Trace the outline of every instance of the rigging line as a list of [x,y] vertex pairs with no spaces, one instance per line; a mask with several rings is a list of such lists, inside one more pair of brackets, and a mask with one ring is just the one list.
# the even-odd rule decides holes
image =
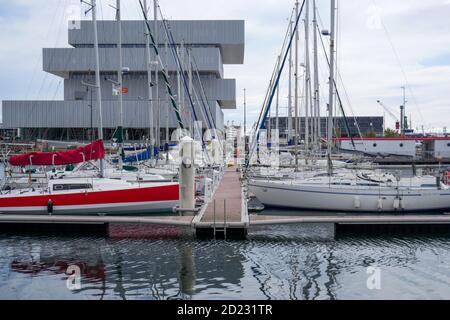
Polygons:
[[[405,70],[401,62],[401,60],[396,49],[387,29],[387,28],[381,15],[379,17],[380,21],[389,43],[392,49],[400,69],[403,75],[405,82],[407,88],[411,95],[414,104],[416,108],[423,123],[427,125],[427,124],[423,116],[420,108],[418,104],[413,91],[410,84],[409,83]],[[376,2],[375,0],[372,0],[373,4],[378,7],[379,7]]]
[[210,127],[215,128],[216,124],[214,119],[211,114],[210,111],[206,94],[202,83],[200,77],[198,67],[196,61],[195,56],[192,55],[192,66],[195,72],[200,88],[200,95],[202,99],[202,102],[207,114]]
[[[278,57],[277,60],[274,66],[269,83],[269,85],[267,89],[265,98],[263,103],[263,109],[266,103],[270,92],[273,87],[274,83],[275,77],[276,76],[279,64]],[[289,27],[288,30],[286,34],[285,35],[285,39],[282,46],[281,51],[282,54],[285,50],[286,39],[289,37]],[[262,108],[260,115],[261,116],[264,109],[263,110]],[[260,119],[260,117],[258,120],[259,123]]]
[[[202,102],[203,101],[200,101],[198,93],[196,88],[195,88],[193,79],[189,79],[192,83],[192,85],[191,89],[194,96],[197,101],[198,103],[199,101],[200,106],[199,106],[202,119],[206,119],[206,124],[208,129],[211,129],[211,123],[206,113],[206,117],[205,115],[205,111],[206,111]],[[186,46],[185,50],[188,55],[190,62],[189,68],[191,69],[191,75],[193,76],[192,51],[190,47],[188,51],[188,49]]]
[[[204,108],[200,108],[200,113],[201,111],[202,118],[207,120],[207,127],[208,129],[212,129],[211,124],[207,115],[205,115]],[[196,100],[203,105],[202,101],[199,98],[199,94],[198,94],[196,89],[194,87],[192,91]]]
[[[278,60],[274,67],[272,71],[272,74],[270,78],[269,85],[266,91],[266,95],[264,98],[263,104],[263,108],[261,110],[260,117],[266,104],[268,96],[272,87],[275,76],[277,71],[277,67],[279,63]],[[290,27],[288,27],[284,38],[282,47],[281,48],[281,52],[283,52],[285,47],[286,39],[288,39],[290,30]],[[291,16],[289,18],[289,26],[290,26],[295,10],[295,8],[293,8],[291,14]],[[260,118],[258,118],[258,123],[260,120]]]
[[266,93],[260,113],[257,120],[255,130],[257,129],[258,125],[259,124],[264,113],[265,107],[267,103],[268,99],[270,95],[271,90],[273,86],[273,81],[275,77],[277,68],[277,64],[275,64],[272,73],[269,83],[269,85],[266,91]]
[[[185,122],[189,123],[191,121],[188,119],[186,119],[185,115],[181,109],[181,107],[178,112],[179,118],[183,123]],[[175,96],[173,95],[168,94],[168,96],[170,99],[173,106],[173,102],[176,101]],[[169,79],[169,71],[167,68],[167,78]],[[163,61],[162,60],[157,53],[156,57],[159,58],[160,61]],[[176,118],[178,119],[177,112],[175,111]],[[168,69],[168,61],[166,56],[167,66]],[[146,8],[147,12],[151,9],[147,8]],[[168,82],[170,84],[169,80],[166,83],[166,87]],[[160,48],[157,46],[156,46],[157,47],[156,49]],[[161,71],[162,73],[164,72],[162,71]],[[164,74],[163,75],[164,77]]]
[[[340,7],[339,0],[336,0],[336,27],[337,41],[335,41],[335,62],[334,79],[338,79],[337,75],[340,71],[339,61],[340,57],[340,53],[339,52],[341,47],[340,43],[341,37],[341,32]],[[336,83],[336,92],[335,94],[337,98],[338,92],[337,94],[338,90],[339,83]],[[338,114],[338,107],[335,103],[335,114]],[[341,110],[342,112],[343,114],[343,110]],[[334,125],[336,124],[335,122]],[[350,131],[349,134],[350,136]]]
[[[30,90],[36,74],[38,67],[40,64],[41,59],[41,55],[38,55],[37,60],[35,64],[32,76],[29,83],[28,84],[28,88],[26,91],[26,100],[28,100]],[[54,28],[52,28],[53,23],[54,23],[56,18],[58,15],[58,11],[60,6],[62,2],[60,1],[58,1],[58,5],[56,7],[54,14],[52,15],[52,19],[46,34],[45,39],[48,39],[49,35],[50,37],[50,32],[54,30]]]
[[165,20],[161,10],[159,6],[159,9],[162,20],[164,29],[166,35],[166,39],[170,42],[171,51],[179,72],[183,81],[183,86],[185,90],[188,94],[190,104],[196,121],[198,121],[198,118],[196,114],[193,102],[189,94],[189,88],[188,88],[186,79],[185,75],[185,71],[183,68],[183,64],[177,52],[176,51],[176,46],[174,38],[172,33],[169,29],[167,20]]
[[[345,94],[348,105],[353,116],[353,119],[358,131],[358,135],[362,138],[362,135],[358,121],[356,121],[356,115],[353,108],[344,82],[340,72],[338,70],[337,75],[338,77]],[[319,33],[322,46],[322,47],[324,51],[324,56],[328,62],[328,56],[325,47],[323,38],[320,34],[319,24],[318,26],[317,24],[317,32]],[[320,15],[318,11],[317,13],[319,20],[320,27],[324,28],[323,27],[323,23]],[[336,94],[339,94],[338,90]],[[340,100],[340,104],[342,105],[342,103]],[[335,85],[336,87],[336,83],[335,81]],[[329,61],[328,64],[329,66]],[[336,89],[337,91],[337,86]]]
[[167,70],[164,66],[160,57],[158,48],[156,44],[147,18],[147,14],[144,8],[141,0],[139,2],[143,16],[144,16],[145,24],[147,28],[151,42],[151,46],[152,46],[157,56],[161,67],[161,71],[165,84],[167,92],[171,101],[172,106],[175,112],[176,117],[179,125],[181,129],[184,129],[184,125],[179,111],[178,106],[172,91]]
[[[194,104],[192,100],[192,98],[189,92],[189,89],[184,69],[183,68],[182,62],[175,50],[175,42],[173,36],[173,34],[169,31],[167,26],[167,22],[164,18],[161,11],[160,11],[163,24],[166,35],[169,41],[171,41],[172,52],[176,63],[183,81],[183,85],[185,92],[186,92],[189,99],[189,102],[191,106],[193,115],[196,122],[198,122],[198,119]],[[201,137],[202,143],[203,143],[203,147],[205,147],[203,139],[203,137]],[[198,130],[198,123],[195,123],[195,128],[196,126]]]
[[[40,99],[39,98],[44,87],[44,85],[47,81],[47,80],[49,73],[46,72],[44,75],[44,78],[43,78],[37,94],[36,99]],[[57,47],[57,42],[58,44],[59,40],[61,33],[62,28],[60,27],[58,29],[58,30],[55,41],[55,43],[54,47]],[[65,19],[64,15],[60,15],[62,16],[61,22],[60,20],[59,25],[60,26],[64,23]],[[54,55],[56,50],[53,50],[52,53],[50,60],[53,60]],[[67,4],[67,0],[64,0],[64,4],[63,8],[65,8]]]
[[259,133],[259,130],[264,129],[265,125],[264,123],[266,119],[272,103],[275,93],[277,87],[279,83],[282,72],[286,63],[287,58],[296,32],[298,28],[299,23],[303,10],[305,4],[305,0],[303,0],[302,4],[297,17],[296,18],[295,25],[293,29],[292,34],[290,34],[290,38],[289,43],[285,52],[282,63],[280,67],[277,71],[277,74],[275,82],[273,85],[272,91],[269,98],[267,105],[266,104],[263,117],[259,126],[255,131],[254,139],[253,139],[251,147],[249,150],[249,156],[246,164],[246,168],[248,168],[251,157],[252,158],[254,150],[255,149]]
[[[352,135],[350,129],[349,125],[343,106],[342,102],[337,85],[336,81],[334,79],[333,83],[336,93],[341,111],[343,115],[344,121],[347,131],[352,143],[353,148],[356,150],[356,146]],[[328,65],[329,67],[330,63],[326,50],[325,45],[322,38],[322,35],[320,35],[321,44],[324,51],[324,54]],[[333,121],[333,126],[335,123],[335,121]],[[358,128],[359,133],[360,135],[360,131]],[[354,122],[357,123],[357,121]]]
[[[199,128],[198,119],[195,108],[189,89],[185,73],[183,69],[182,62],[175,49],[175,43],[172,32],[169,29],[167,20],[165,20],[160,6],[158,6],[167,40],[171,43],[172,51],[174,58],[178,65],[180,74],[182,75],[183,82],[185,90],[189,99],[193,114],[195,121],[193,124],[193,137],[195,134],[195,128],[200,135],[200,139],[202,143],[202,150],[206,150],[206,145],[204,139],[203,140],[202,128]],[[206,151],[206,156],[209,162],[210,157],[208,153]]]
[[[52,96],[51,91],[52,87],[53,89],[55,81],[57,83],[55,91],[53,95],[53,100],[55,100],[56,96],[57,93],[61,84],[61,83],[64,79],[57,76],[52,76],[50,81],[48,85],[47,86],[47,98],[48,100]],[[58,34],[54,45],[53,48],[56,48],[59,41],[60,36],[60,32],[64,27],[64,17],[58,28]],[[71,59],[73,55],[73,51],[71,51],[69,55],[70,59]],[[67,0],[65,0],[64,3],[63,10],[66,6]],[[42,86],[41,89],[43,89],[44,85],[42,82]],[[39,92],[38,96],[40,96],[42,92]],[[67,59],[65,64],[69,63],[68,62]],[[46,73],[46,76],[48,76],[48,73]]]
[[[265,98],[264,98],[262,107],[256,123],[255,129],[256,131],[257,125],[261,120],[267,101],[269,97],[270,92],[273,85],[273,82],[277,71],[278,61],[277,62],[274,66],[267,90],[266,91]],[[289,19],[289,23],[287,31],[284,39],[288,38],[290,31],[290,26],[295,10],[295,8],[293,8]],[[284,46],[285,41],[283,41],[282,51],[280,52],[283,52]],[[250,130],[253,131],[253,128]]]
[[60,81],[59,81],[54,94],[53,97],[52,101],[53,100],[57,99],[56,98],[56,96],[59,90],[61,83],[65,80],[61,78]]

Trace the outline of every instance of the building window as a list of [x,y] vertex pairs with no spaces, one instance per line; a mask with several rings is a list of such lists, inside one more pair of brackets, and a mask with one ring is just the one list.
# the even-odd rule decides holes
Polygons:
[[373,143],[373,147],[377,147],[377,143]]
[[77,100],[83,100],[85,99],[87,95],[87,91],[75,91],[74,94],[74,99]]
[[403,143],[400,143],[400,147],[403,147],[404,146]]
[[450,143],[447,143],[447,146],[450,147]]

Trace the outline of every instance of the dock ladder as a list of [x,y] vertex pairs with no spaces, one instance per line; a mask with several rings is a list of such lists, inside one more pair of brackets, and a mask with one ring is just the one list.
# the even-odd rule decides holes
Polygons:
[[214,198],[213,217],[213,231],[214,239],[216,239],[218,233],[223,234],[224,239],[226,240],[227,238],[227,220],[226,203],[226,199],[223,199],[224,209],[223,213],[224,213],[223,219],[223,223],[221,226],[220,222],[218,226],[216,219],[216,201]]

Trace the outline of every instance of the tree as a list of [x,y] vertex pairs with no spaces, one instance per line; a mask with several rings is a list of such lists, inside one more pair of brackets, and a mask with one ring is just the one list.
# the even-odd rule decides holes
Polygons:
[[341,138],[342,136],[341,129],[338,127],[337,127],[334,129],[335,133],[334,131],[335,135],[335,138]]
[[366,136],[370,138],[374,138],[376,137],[376,133],[374,129],[371,127],[367,132]]
[[399,137],[399,134],[395,130],[388,128],[386,128],[384,132],[384,137],[391,138],[395,137]]

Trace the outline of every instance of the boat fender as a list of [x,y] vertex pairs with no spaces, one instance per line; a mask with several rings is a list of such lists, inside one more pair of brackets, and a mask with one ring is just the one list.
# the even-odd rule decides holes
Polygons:
[[383,202],[381,196],[379,199],[378,197],[377,209],[380,210],[383,208]]
[[359,196],[355,196],[354,201],[354,206],[355,208],[359,208],[361,207],[361,203],[360,198]]
[[53,212],[53,203],[51,199],[49,199],[47,203],[47,213],[51,215]]
[[441,190],[441,179],[438,175],[436,178],[436,186],[438,190]]
[[393,208],[397,210],[398,208],[399,210],[400,205],[400,201],[398,197],[397,196],[394,200],[393,204]]
[[404,198],[400,198],[399,201],[400,208],[404,210],[405,208],[405,202]]

